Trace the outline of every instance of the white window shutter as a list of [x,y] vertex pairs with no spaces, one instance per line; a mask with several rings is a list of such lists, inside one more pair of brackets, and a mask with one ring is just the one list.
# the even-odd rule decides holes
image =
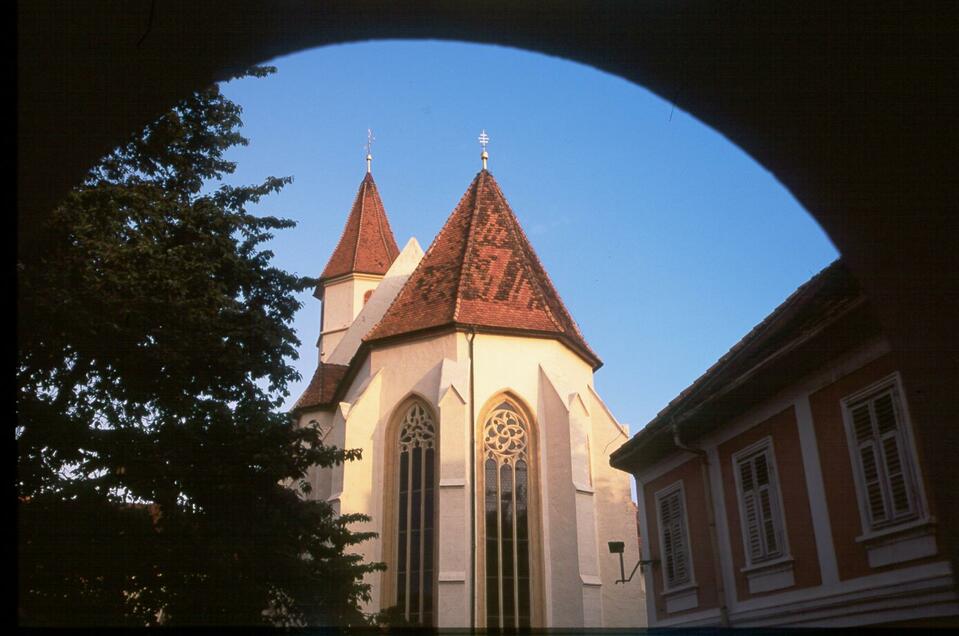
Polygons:
[[659,510],[661,529],[663,541],[662,550],[662,560],[667,588],[675,587],[688,582],[691,578],[688,560],[688,550],[682,494],[681,490],[677,489],[659,498]]
[[751,461],[744,461],[739,464],[741,478],[744,515],[743,522],[747,540],[747,544],[751,560],[762,558],[762,547],[760,533],[760,524],[757,498],[755,494]]
[[873,401],[873,409],[876,416],[877,428],[881,441],[885,466],[888,478],[890,499],[893,516],[901,516],[912,512],[911,499],[906,478],[901,443],[902,427],[898,424],[901,420],[892,392],[880,396]]
[[858,469],[862,484],[864,504],[872,528],[913,516],[916,511],[915,496],[909,472],[910,461],[903,442],[905,431],[896,391],[894,387],[880,392],[849,406],[851,432],[857,449]]
[[784,534],[782,517],[778,497],[778,488],[769,445],[756,450],[746,450],[744,456],[735,459],[739,480],[739,494],[741,505],[742,529],[747,552],[751,564],[780,556],[784,550]]
[[876,453],[875,444],[871,439],[860,444],[859,454],[864,481],[868,509],[873,523],[879,523],[887,520],[884,497],[882,490]]
[[673,518],[673,532],[675,536],[674,544],[676,547],[674,558],[675,566],[675,583],[678,584],[685,582],[689,579],[687,558],[688,548],[686,544],[686,534],[684,526],[685,517],[681,493],[677,491],[672,497],[674,511]]

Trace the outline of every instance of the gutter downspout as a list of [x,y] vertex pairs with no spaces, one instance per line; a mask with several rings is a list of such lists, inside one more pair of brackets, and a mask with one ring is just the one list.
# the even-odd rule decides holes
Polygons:
[[477,522],[476,515],[476,501],[477,493],[476,489],[475,416],[474,369],[474,341],[476,334],[475,327],[471,327],[468,337],[469,375],[470,427],[470,477],[472,494],[470,500],[471,540],[470,544],[471,552],[470,615],[470,629],[476,629],[476,557],[477,551],[476,526]]
[[678,448],[699,456],[701,460],[701,471],[705,492],[707,517],[713,557],[713,566],[718,598],[720,606],[720,627],[730,627],[728,608],[719,555],[718,542],[717,537],[715,511],[709,473],[709,462],[707,452],[701,449],[693,448],[685,445],[681,442],[677,423],[675,421],[670,424],[673,436],[673,444]]

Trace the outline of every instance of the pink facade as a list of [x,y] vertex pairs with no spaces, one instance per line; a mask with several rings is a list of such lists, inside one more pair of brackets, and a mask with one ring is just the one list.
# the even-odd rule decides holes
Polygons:
[[959,596],[946,549],[948,539],[936,524],[936,494],[920,449],[925,423],[911,419],[904,378],[857,285],[838,261],[803,286],[611,457],[612,466],[632,473],[637,479],[650,626],[757,626],[954,625],[959,618]]

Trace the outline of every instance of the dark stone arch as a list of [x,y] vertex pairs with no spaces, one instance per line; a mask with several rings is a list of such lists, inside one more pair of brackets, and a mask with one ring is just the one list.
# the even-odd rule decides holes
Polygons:
[[[825,229],[863,286],[899,358],[915,418],[924,426],[924,453],[932,473],[946,536],[959,537],[959,502],[951,486],[959,481],[959,465],[948,454],[959,445],[956,387],[959,383],[959,350],[955,333],[959,320],[958,182],[954,156],[959,140],[954,111],[959,103],[959,40],[950,2],[927,2],[916,8],[877,8],[876,3],[813,1],[798,3],[741,2],[732,7],[709,0],[621,2],[616,0],[555,0],[549,3],[524,3],[513,0],[437,0],[412,7],[389,0],[238,0],[228,3],[196,3],[188,0],[72,3],[36,0],[18,4],[18,259],[26,267],[40,246],[34,239],[36,224],[98,158],[190,91],[251,64],[314,46],[378,38],[442,38],[513,46],[574,59],[641,84],[726,135],[778,178]],[[955,569],[959,568],[955,539],[951,547]]]

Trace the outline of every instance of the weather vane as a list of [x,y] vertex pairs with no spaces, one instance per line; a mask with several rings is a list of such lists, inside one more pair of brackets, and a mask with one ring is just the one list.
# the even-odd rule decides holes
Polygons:
[[368,127],[368,131],[366,147],[367,153],[366,157],[367,165],[367,172],[370,173],[371,172],[372,150],[372,146],[375,139],[372,129]]
[[482,161],[483,165],[483,169],[486,170],[487,168],[488,153],[486,149],[489,142],[489,137],[484,128],[478,138],[478,140],[483,149],[481,156]]

